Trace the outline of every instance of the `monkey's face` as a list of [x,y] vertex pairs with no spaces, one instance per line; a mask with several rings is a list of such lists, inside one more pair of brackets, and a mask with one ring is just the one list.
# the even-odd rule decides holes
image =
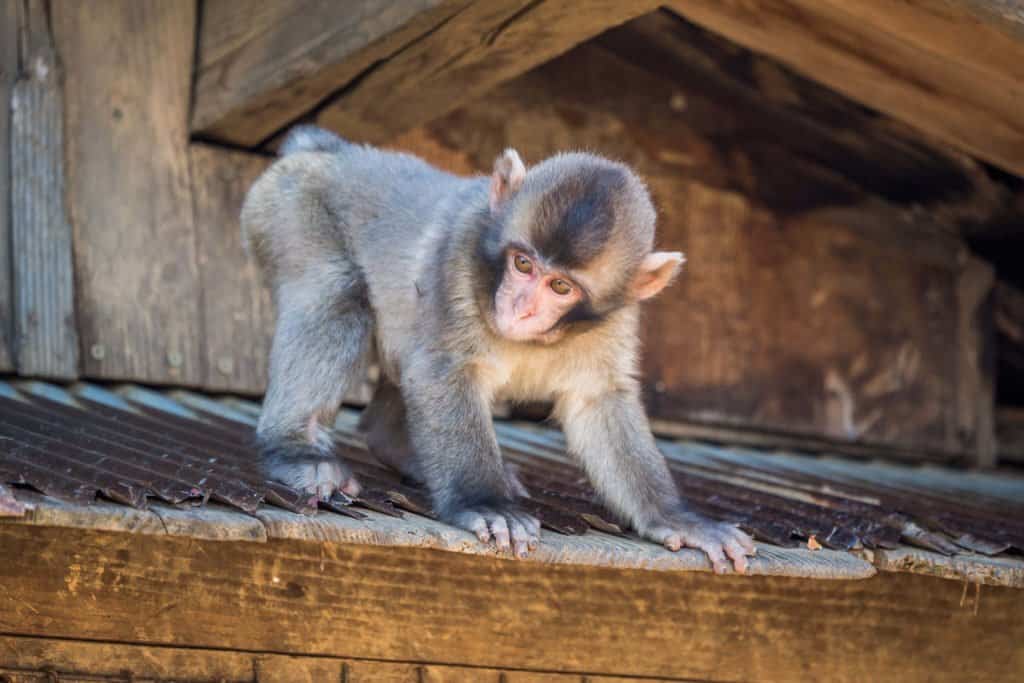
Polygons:
[[507,249],[504,271],[494,296],[494,327],[501,336],[512,341],[551,342],[560,337],[556,330],[557,324],[585,297],[582,288],[569,274],[552,267],[543,258],[522,246],[514,245]]

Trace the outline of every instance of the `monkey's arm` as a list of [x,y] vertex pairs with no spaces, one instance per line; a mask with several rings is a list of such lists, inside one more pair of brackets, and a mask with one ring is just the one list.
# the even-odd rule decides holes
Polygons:
[[716,522],[688,509],[680,497],[663,456],[658,451],[636,388],[628,387],[593,396],[565,396],[557,404],[557,414],[562,422],[571,452],[580,459],[592,483],[606,505],[632,525],[641,535],[672,550],[685,546],[699,548],[707,553],[716,572],[721,573],[727,568],[727,555],[737,571],[743,573],[747,564],[746,556],[755,552],[751,538],[732,525]]
[[431,492],[435,510],[442,519],[473,532],[484,542],[493,539],[499,549],[513,549],[520,558],[538,544],[540,525],[536,518],[521,511],[514,502],[515,488],[502,464],[500,451],[494,431],[489,404],[465,369],[450,367],[446,359],[436,357],[416,364],[403,374],[402,391],[406,406],[409,435],[422,467],[422,474]]

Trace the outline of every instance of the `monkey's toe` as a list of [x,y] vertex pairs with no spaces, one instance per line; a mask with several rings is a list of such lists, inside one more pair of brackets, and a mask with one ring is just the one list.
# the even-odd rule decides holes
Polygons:
[[483,542],[493,541],[498,550],[505,551],[512,550],[516,557],[523,558],[539,544],[540,524],[536,518],[523,512],[485,508],[466,510],[455,515],[452,520],[455,525],[473,532]]
[[265,467],[268,477],[320,500],[328,500],[335,491],[340,491],[351,497],[357,496],[362,488],[347,467],[332,456],[319,456],[315,457],[265,458]]
[[756,555],[756,548],[749,536],[732,524],[717,522],[692,513],[685,513],[672,520],[648,529],[644,534],[648,538],[662,544],[670,550],[676,551],[684,546],[703,550],[708,556],[714,572],[719,574],[726,573],[731,565],[737,573],[745,573],[748,567],[747,557]]

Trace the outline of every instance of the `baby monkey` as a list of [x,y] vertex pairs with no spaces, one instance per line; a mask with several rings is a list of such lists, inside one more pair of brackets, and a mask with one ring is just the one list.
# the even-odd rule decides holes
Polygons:
[[625,165],[586,153],[562,153],[526,170],[516,151],[508,149],[496,160],[491,177],[464,178],[445,173],[412,156],[349,143],[327,131],[304,125],[289,133],[278,160],[253,184],[242,210],[242,228],[271,285],[278,314],[269,365],[269,384],[257,433],[266,472],[271,478],[318,496],[358,492],[359,484],[334,452],[329,430],[348,386],[363,374],[367,357],[375,351],[382,372],[379,387],[360,424],[374,455],[427,487],[439,517],[522,557],[538,543],[540,523],[515,502],[526,491],[502,461],[490,410],[496,399],[552,401],[568,442],[605,505],[644,537],[675,551],[684,545],[704,550],[719,573],[731,563],[741,573],[754,549],[751,539],[732,525],[711,521],[686,508],[650,432],[637,381],[639,303],[656,295],[672,281],[684,260],[681,253],[652,251],[656,214],[644,183]]

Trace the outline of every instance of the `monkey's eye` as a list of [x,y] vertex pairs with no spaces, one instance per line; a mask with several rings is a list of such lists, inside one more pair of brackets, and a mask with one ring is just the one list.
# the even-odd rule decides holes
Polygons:
[[529,258],[522,254],[515,254],[513,261],[516,270],[524,274],[530,274],[533,270],[533,264]]
[[566,281],[562,279],[556,279],[551,281],[550,286],[555,293],[562,296],[569,294],[572,290],[572,286]]

